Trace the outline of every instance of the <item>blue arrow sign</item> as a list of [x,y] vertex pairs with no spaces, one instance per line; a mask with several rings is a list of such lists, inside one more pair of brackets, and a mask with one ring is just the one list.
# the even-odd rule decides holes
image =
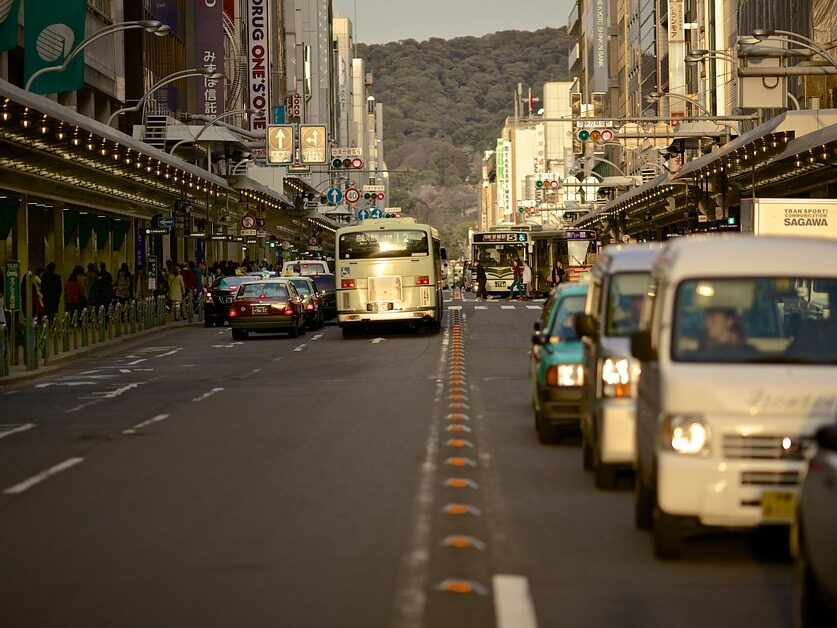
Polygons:
[[370,214],[371,218],[381,218],[383,217],[383,213],[381,209],[376,207],[374,207],[370,209]]
[[340,189],[335,187],[330,187],[326,193],[326,197],[329,203],[333,205],[337,205],[342,201],[343,197],[343,193]]
[[364,209],[360,209],[357,213],[357,218],[359,221],[363,221],[369,218],[370,217],[370,213],[368,210]]

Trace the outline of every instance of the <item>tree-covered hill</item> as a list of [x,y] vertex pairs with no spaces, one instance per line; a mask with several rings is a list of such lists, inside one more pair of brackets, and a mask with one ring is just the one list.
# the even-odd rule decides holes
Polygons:
[[[527,90],[531,86],[538,97],[544,81],[567,80],[567,55],[573,41],[563,29],[546,28],[534,32],[504,31],[480,37],[463,37],[447,40],[435,38],[420,42],[411,39],[380,45],[358,45],[358,56],[364,58],[374,78],[373,93],[377,101],[384,104],[384,134],[385,158],[390,171],[409,170],[407,175],[394,172],[391,176],[392,203],[440,227],[457,241],[461,240],[462,224],[474,222],[477,205],[476,186],[480,180],[479,165],[482,152],[493,147],[506,117],[513,115],[518,82]],[[457,242],[449,241],[458,256]]]

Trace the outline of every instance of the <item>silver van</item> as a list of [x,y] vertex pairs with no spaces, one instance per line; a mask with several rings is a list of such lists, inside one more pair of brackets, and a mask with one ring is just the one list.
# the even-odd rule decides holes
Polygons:
[[636,385],[639,374],[639,362],[630,356],[630,336],[637,328],[643,299],[646,293],[653,265],[663,246],[661,242],[607,246],[600,252],[592,271],[584,316],[577,318],[576,331],[584,338],[586,383],[581,422],[583,459],[584,469],[593,469],[596,487],[603,489],[615,488],[620,470],[629,470],[633,463],[635,447],[635,411]]

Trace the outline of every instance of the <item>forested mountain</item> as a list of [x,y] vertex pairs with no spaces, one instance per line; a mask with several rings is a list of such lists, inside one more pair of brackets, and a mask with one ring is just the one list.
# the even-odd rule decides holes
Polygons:
[[404,208],[420,220],[426,220],[442,229],[448,247],[457,255],[461,252],[457,246],[475,219],[482,152],[494,147],[506,116],[513,115],[517,84],[522,83],[526,92],[531,85],[538,98],[544,81],[568,79],[567,55],[573,41],[563,29],[546,28],[534,32],[504,31],[480,37],[463,37],[447,40],[435,38],[420,42],[411,39],[380,45],[358,45],[358,56],[364,58],[374,78],[372,93],[384,106],[385,159],[391,173],[392,204]]

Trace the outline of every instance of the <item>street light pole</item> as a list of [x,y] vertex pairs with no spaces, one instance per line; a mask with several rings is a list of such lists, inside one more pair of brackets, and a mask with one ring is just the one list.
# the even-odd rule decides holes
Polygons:
[[[207,122],[193,138],[181,140],[175,143],[169,151],[170,154],[174,154],[175,150],[180,146],[186,143],[196,143],[206,130],[207,130],[217,122],[223,119],[231,116],[245,113],[251,115],[261,113],[264,111],[248,108],[244,108],[231,111],[215,116]],[[208,164],[207,170],[211,172],[212,159],[210,146],[207,148]]]
[[197,76],[203,76],[210,79],[218,80],[223,78],[223,74],[215,72],[211,73],[205,68],[191,68],[193,69],[182,70],[171,74],[163,78],[150,88],[134,106],[130,107],[126,107],[113,112],[106,122],[107,126],[111,126],[112,122],[122,113],[139,111],[143,108],[145,103],[152,94],[161,88],[171,83],[181,79]]
[[44,74],[51,72],[64,72],[76,56],[91,44],[108,35],[121,31],[140,28],[156,36],[164,36],[170,33],[170,27],[157,20],[138,20],[113,24],[95,33],[81,42],[77,47],[72,50],[61,65],[44,67],[32,74],[26,83],[24,89],[28,92],[36,79]]

